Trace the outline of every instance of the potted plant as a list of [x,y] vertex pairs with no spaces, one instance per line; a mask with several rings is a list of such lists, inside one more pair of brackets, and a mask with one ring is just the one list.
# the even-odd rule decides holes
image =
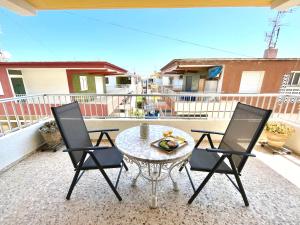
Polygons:
[[281,122],[268,122],[266,126],[266,135],[268,142],[269,145],[273,147],[279,148],[283,147],[283,146],[287,140],[295,131],[293,127]]
[[62,138],[60,134],[59,130],[55,121],[48,121],[50,122],[46,122],[43,126],[39,128],[39,131],[49,148],[54,150],[55,151],[56,151],[56,147],[61,143]]

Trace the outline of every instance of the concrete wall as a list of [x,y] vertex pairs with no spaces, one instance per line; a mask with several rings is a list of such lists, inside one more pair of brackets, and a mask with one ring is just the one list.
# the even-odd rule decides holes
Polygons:
[[25,87],[27,94],[42,94],[40,93],[47,94],[68,94],[69,90],[67,78],[66,71],[65,69],[53,69],[49,68],[41,69],[36,68],[32,69],[22,69],[23,79]]
[[0,171],[17,162],[31,153],[34,152],[37,148],[43,144],[43,140],[38,131],[39,127],[41,127],[45,122],[41,122],[4,136],[0,138]]
[[290,137],[289,138],[286,143],[285,146],[292,150],[297,154],[300,155],[300,125],[298,124],[288,122],[284,121],[283,122],[288,124],[295,128],[295,133]]
[[[229,120],[195,120],[177,119],[175,120],[167,119],[147,120],[141,119],[89,119],[85,121],[88,129],[120,128],[119,132],[111,132],[111,136],[114,140],[117,134],[126,129],[135,126],[139,126],[141,122],[146,122],[150,124],[157,124],[175,127],[183,130],[192,135],[196,140],[200,137],[200,133],[191,133],[190,129],[196,129],[218,131],[224,132],[228,124]],[[43,141],[37,129],[45,122],[41,122],[31,126],[4,136],[0,138],[0,170],[4,169],[20,160],[36,150],[43,142]],[[286,144],[286,146],[292,149],[300,155],[300,142],[299,138],[300,134],[300,125],[291,124],[295,129],[296,131],[294,135],[290,137]],[[222,136],[218,135],[212,135],[213,141],[220,141]],[[90,137],[93,139],[97,139],[99,134],[94,134]]]

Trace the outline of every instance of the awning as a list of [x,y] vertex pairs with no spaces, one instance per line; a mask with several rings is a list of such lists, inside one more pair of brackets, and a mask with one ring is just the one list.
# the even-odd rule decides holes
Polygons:
[[291,7],[298,6],[300,5],[300,0],[1,0],[0,5],[22,15],[35,15],[37,10],[59,10],[82,9],[114,9],[137,8],[183,8],[206,7],[270,7],[274,9],[281,10],[285,10]]
[[222,71],[222,66],[215,66],[217,67],[210,68],[208,71],[208,78],[214,78],[218,76]]

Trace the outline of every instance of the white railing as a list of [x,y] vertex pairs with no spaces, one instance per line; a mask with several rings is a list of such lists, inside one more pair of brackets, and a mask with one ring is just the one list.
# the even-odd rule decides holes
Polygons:
[[121,118],[125,118],[178,119],[230,119],[237,103],[240,102],[254,106],[273,110],[272,117],[291,121],[300,124],[300,95],[262,94],[202,94],[196,93],[174,94],[173,92],[169,94],[73,94],[56,94],[34,95],[12,98],[0,99],[0,136],[25,127],[42,120],[52,117],[51,108],[57,106],[75,101],[77,101],[80,105],[83,116],[87,119],[94,118],[98,119]]

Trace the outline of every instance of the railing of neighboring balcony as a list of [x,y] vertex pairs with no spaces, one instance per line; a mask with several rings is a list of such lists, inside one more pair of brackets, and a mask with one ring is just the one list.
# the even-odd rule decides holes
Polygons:
[[228,119],[231,117],[237,102],[241,102],[255,106],[274,110],[273,111],[272,117],[291,121],[300,124],[300,95],[264,94],[202,94],[196,93],[174,94],[150,94],[146,95],[142,94],[83,94],[61,94],[29,95],[20,97],[3,99],[0,100],[0,135],[4,135],[11,132],[18,130],[40,121],[47,119],[51,117],[51,107],[57,106],[75,101],[79,102],[83,114],[86,119],[94,119],[127,118],[132,119],[136,118],[167,119],[203,119],[207,120],[214,119]]

